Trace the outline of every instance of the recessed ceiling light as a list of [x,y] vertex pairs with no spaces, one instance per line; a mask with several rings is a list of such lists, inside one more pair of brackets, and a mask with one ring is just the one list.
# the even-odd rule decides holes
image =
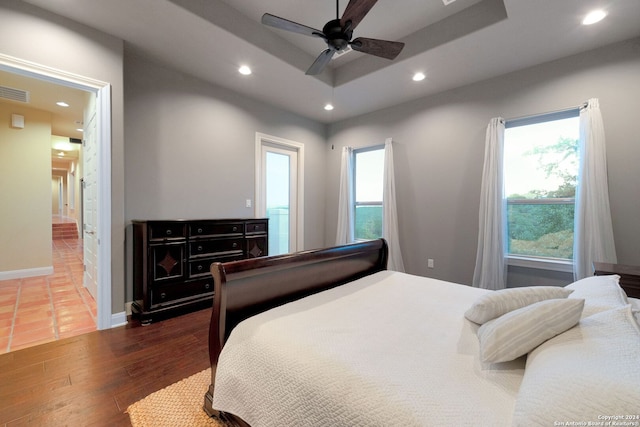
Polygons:
[[590,25],[598,22],[605,18],[607,15],[606,11],[600,10],[595,10],[586,15],[582,22],[583,25]]
[[247,66],[246,65],[242,65],[238,70],[240,74],[245,75],[249,75],[252,73],[251,69]]
[[325,110],[330,111],[334,109],[334,106],[331,104],[329,103],[324,106],[324,108]]
[[83,132],[83,129],[81,128],[77,128],[76,131],[81,132]]
[[413,75],[412,80],[418,82],[416,81],[421,81],[425,79],[425,74],[421,72],[418,72]]
[[69,107],[69,103],[68,105],[67,103],[63,101],[60,101],[56,103],[58,106],[65,107]]

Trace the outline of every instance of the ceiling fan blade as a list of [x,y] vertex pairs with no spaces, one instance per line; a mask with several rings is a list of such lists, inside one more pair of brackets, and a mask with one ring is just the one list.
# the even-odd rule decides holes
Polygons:
[[352,22],[348,28],[350,30],[356,29],[355,28],[375,4],[378,0],[350,0],[350,1],[346,8],[340,21],[341,26],[343,30],[350,20]]
[[326,37],[321,30],[316,29],[267,13],[262,16],[261,22],[265,25],[271,26],[276,28],[301,34],[314,37],[326,38]]
[[318,56],[314,62],[306,72],[305,75],[316,75],[321,73],[330,61],[336,51],[332,49],[326,49]]
[[400,42],[382,40],[367,38],[357,38],[350,43],[353,50],[392,60],[395,59],[404,47],[404,43]]

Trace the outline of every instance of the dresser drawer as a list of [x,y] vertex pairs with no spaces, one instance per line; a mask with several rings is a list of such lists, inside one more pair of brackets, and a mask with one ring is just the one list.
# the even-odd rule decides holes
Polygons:
[[190,282],[178,283],[170,285],[156,286],[151,289],[151,306],[162,306],[162,305],[175,303],[176,301],[195,297],[201,297],[207,294],[213,294],[213,279],[209,280],[202,280]]
[[268,228],[268,222],[266,221],[250,221],[245,224],[245,231],[247,234],[258,233],[266,233]]
[[153,223],[149,224],[149,240],[155,240],[180,239],[185,238],[185,224],[172,222],[160,222],[158,223]]
[[244,253],[243,246],[244,238],[229,238],[225,239],[199,240],[189,243],[189,253],[191,258],[203,257],[206,256],[210,257],[217,254],[224,255],[229,255],[236,254],[241,255]]
[[189,261],[189,278],[194,278],[206,276],[211,276],[210,267],[213,262],[226,262],[235,261],[239,260],[244,259],[244,255],[241,253],[238,254],[234,254],[227,256],[213,257],[215,258],[198,259],[194,261]]
[[223,222],[219,223],[205,222],[196,222],[189,225],[189,236],[192,237],[217,236],[230,235],[228,236],[237,235],[243,235],[244,224],[240,222]]

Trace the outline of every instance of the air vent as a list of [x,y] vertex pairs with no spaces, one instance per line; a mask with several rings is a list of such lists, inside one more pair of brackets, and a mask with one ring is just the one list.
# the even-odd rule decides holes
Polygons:
[[28,103],[29,101],[29,92],[23,90],[11,88],[10,87],[0,86],[0,98],[21,102]]

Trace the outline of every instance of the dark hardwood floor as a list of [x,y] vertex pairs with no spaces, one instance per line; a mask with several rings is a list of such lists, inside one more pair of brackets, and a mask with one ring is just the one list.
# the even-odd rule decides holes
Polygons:
[[211,308],[144,326],[133,320],[126,326],[102,331],[98,331],[0,355],[0,426],[28,425],[49,426],[130,426],[129,417],[125,412],[128,406],[151,393],[209,367],[208,332]]

